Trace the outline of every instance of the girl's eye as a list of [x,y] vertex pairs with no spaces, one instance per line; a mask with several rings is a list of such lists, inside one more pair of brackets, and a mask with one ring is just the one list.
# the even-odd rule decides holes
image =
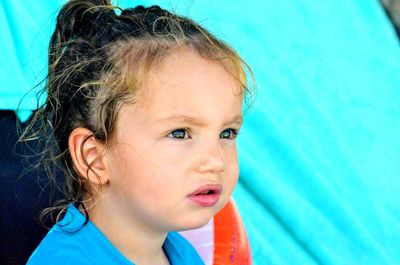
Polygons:
[[239,132],[235,129],[230,128],[228,129],[227,129],[222,132],[221,131],[220,138],[225,139],[235,139],[238,133]]
[[186,139],[190,138],[189,135],[188,130],[186,129],[178,129],[173,131],[168,134],[168,137],[178,139]]

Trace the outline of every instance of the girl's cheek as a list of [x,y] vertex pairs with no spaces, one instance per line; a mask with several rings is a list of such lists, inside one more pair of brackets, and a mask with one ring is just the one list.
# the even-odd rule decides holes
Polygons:
[[177,165],[186,161],[196,155],[196,149],[194,145],[190,143],[186,143],[178,141],[174,141],[169,139],[169,141],[161,141],[154,145],[149,150],[148,154],[152,153],[151,154],[151,158],[153,162],[161,166],[173,165]]
[[224,143],[223,147],[225,154],[227,163],[229,160],[229,163],[238,163],[238,155],[237,150],[236,141],[230,141],[226,143]]
[[225,150],[225,162],[227,178],[230,182],[236,182],[238,178],[239,170],[238,157],[236,147],[230,147]]

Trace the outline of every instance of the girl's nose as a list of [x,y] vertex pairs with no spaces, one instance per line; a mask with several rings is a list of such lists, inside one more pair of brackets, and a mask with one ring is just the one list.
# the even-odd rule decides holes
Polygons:
[[202,143],[199,152],[201,152],[199,159],[198,171],[201,172],[206,172],[219,173],[225,171],[226,162],[225,159],[225,153],[220,143]]

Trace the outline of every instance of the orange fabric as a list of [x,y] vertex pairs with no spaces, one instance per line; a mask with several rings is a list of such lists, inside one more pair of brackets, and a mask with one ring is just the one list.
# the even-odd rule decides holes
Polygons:
[[242,265],[250,265],[252,262],[249,241],[238,211],[232,199],[220,212],[215,215],[214,220],[214,254],[213,265],[225,265],[229,264]]

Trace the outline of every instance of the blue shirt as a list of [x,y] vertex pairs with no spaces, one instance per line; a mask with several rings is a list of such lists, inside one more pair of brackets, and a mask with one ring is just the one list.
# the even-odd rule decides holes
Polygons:
[[[108,265],[113,264],[132,265],[134,264],[121,254],[93,223],[89,221],[86,225],[82,227],[85,220],[84,214],[80,213],[71,203],[64,218],[52,228],[33,253],[26,265],[67,264],[97,265],[100,264]],[[191,244],[179,234],[175,232],[169,232],[163,245],[163,248],[169,260],[172,265],[188,264],[195,265],[205,265]]]

